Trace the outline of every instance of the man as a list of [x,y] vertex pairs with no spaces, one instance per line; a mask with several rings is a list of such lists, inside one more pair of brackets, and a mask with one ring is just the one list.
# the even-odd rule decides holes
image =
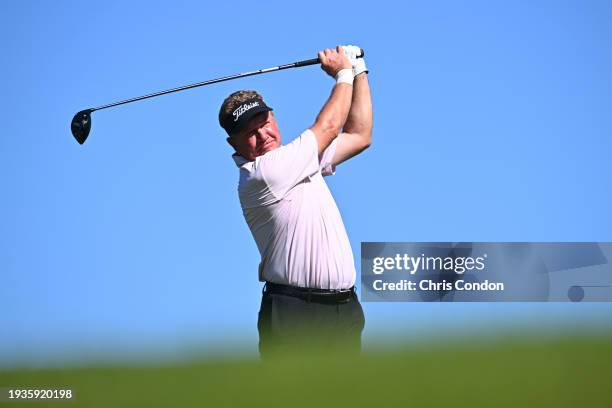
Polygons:
[[239,197],[244,216],[260,251],[259,279],[266,282],[258,321],[260,353],[264,356],[273,351],[290,351],[313,345],[358,351],[364,322],[363,313],[354,289],[356,274],[351,247],[339,211],[323,177],[334,174],[336,166],[366,149],[371,143],[372,105],[364,58],[357,58],[360,48],[351,45],[318,52],[322,69],[336,81],[331,93],[312,126],[289,144],[283,146],[275,115],[256,91],[238,91],[226,98],[220,109],[219,122],[229,135],[227,141],[235,150],[233,158],[239,169]]

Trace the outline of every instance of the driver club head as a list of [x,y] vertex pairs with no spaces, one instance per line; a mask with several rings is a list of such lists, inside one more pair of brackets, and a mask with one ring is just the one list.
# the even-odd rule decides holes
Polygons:
[[87,109],[78,112],[73,118],[71,124],[71,131],[73,135],[79,144],[83,144],[86,140],[89,134],[91,127],[91,109]]

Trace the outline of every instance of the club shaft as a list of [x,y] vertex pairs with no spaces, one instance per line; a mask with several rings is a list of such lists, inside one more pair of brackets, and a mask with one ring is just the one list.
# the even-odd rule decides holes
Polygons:
[[202,86],[235,79],[256,75],[280,70],[317,64],[321,62],[316,58],[314,59],[310,59],[264,69],[222,77],[202,82],[195,83],[167,90],[157,92],[105,105],[90,109],[91,112],[129,103],[162,95]]

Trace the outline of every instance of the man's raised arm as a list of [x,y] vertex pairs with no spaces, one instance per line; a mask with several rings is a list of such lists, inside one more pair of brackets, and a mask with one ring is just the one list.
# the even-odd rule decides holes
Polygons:
[[328,74],[336,79],[336,83],[329,98],[318,115],[315,122],[310,128],[317,140],[319,156],[325,150],[338,135],[347,120],[353,92],[353,73],[351,64],[340,46],[335,50],[329,49],[318,53],[321,63],[321,68]]
[[372,105],[370,89],[367,74],[368,73],[363,58],[356,58],[356,54],[361,50],[357,47],[351,46],[346,46],[344,48],[352,64],[355,75],[353,86],[352,102],[343,131],[339,136],[334,157],[332,161],[335,166],[360,153],[370,146],[372,138]]

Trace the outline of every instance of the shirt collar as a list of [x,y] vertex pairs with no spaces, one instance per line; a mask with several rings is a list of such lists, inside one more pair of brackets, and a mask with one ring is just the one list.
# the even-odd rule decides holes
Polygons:
[[238,167],[242,167],[245,164],[249,162],[247,159],[242,156],[241,156],[236,153],[235,152],[232,156],[233,159]]

